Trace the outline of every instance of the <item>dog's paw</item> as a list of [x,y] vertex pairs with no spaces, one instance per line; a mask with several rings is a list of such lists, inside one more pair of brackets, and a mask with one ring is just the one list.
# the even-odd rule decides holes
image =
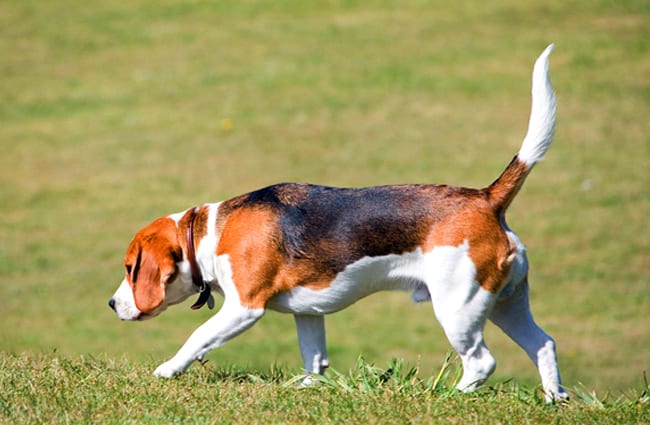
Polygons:
[[545,400],[547,404],[564,403],[569,402],[570,398],[569,394],[562,388],[557,391],[552,392],[548,393],[545,393]]
[[305,388],[312,387],[319,383],[318,379],[314,377],[315,376],[311,374],[307,374],[303,376],[303,377],[298,383],[298,387],[301,388]]
[[171,360],[162,364],[156,368],[153,374],[157,377],[167,378],[171,378],[180,374],[184,372],[185,368],[183,367],[179,367]]

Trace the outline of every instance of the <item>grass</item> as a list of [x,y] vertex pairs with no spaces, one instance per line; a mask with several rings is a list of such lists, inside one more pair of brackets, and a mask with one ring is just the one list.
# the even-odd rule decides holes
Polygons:
[[133,364],[125,360],[101,359],[92,356],[64,357],[51,353],[36,357],[27,355],[2,357],[0,380],[0,421],[11,423],[139,423],[347,423],[351,424],[386,423],[592,423],[607,424],[648,423],[650,419],[650,387],[615,398],[580,392],[574,394],[575,401],[559,405],[546,405],[540,391],[509,382],[487,387],[470,396],[453,390],[453,384],[460,376],[458,363],[449,356],[435,378],[422,377],[417,367],[393,359],[384,369],[358,359],[355,367],[347,373],[335,371],[310,388],[296,387],[299,376],[294,376],[285,368],[273,368],[262,371],[235,368],[215,369],[209,364],[194,369],[181,379],[161,380],[153,378],[148,372],[152,364]]
[[[539,323],[556,338],[565,383],[597,398],[632,403],[646,387],[643,374],[650,369],[650,335],[648,331],[650,252],[647,218],[650,214],[650,125],[650,10],[646,1],[500,2],[488,5],[474,0],[382,2],[337,1],[314,4],[292,1],[210,2],[134,1],[127,4],[103,0],[81,5],[64,0],[44,2],[7,0],[0,4],[0,243],[0,357],[4,390],[24,395],[10,404],[29,404],[29,394],[16,389],[49,381],[41,396],[54,397],[62,391],[48,374],[55,360],[96,377],[100,368],[114,368],[114,375],[142,376],[145,393],[155,386],[191,389],[202,377],[197,369],[189,377],[162,384],[148,378],[155,365],[172,355],[194,328],[211,314],[179,306],[147,324],[119,323],[105,304],[121,279],[121,258],[132,235],[153,218],[203,202],[216,201],[279,181],[300,181],[345,186],[421,182],[484,186],[494,179],[516,151],[525,132],[529,109],[530,71],[534,59],[549,42],[557,44],[550,63],[559,102],[559,120],[554,145],[509,210],[509,222],[530,248],[533,311]],[[375,296],[327,319],[331,365],[345,375],[360,354],[371,364],[386,364],[393,357],[417,363],[423,380],[436,376],[449,348],[427,305],[414,306],[404,293]],[[283,380],[262,382],[260,391],[279,391],[289,404],[293,398],[279,382],[290,378],[300,363],[292,317],[269,313],[256,327],[210,355],[214,375],[231,366],[249,371],[265,370],[275,361],[284,372]],[[514,385],[521,391],[534,393],[539,379],[523,353],[490,325],[485,337],[499,364],[489,386]],[[488,391],[473,397],[455,397],[454,405],[474,404],[497,415],[506,414],[493,405],[499,398]],[[146,399],[134,395],[133,406],[97,389],[88,393],[113,404],[123,417]],[[257,383],[226,381],[222,397],[254,388]],[[397,410],[390,417],[408,420],[408,410]],[[558,421],[577,419],[560,408]],[[355,398],[335,391],[331,397]],[[322,406],[323,417],[336,414]],[[83,382],[71,374],[68,382]],[[285,405],[279,414],[292,414]]]

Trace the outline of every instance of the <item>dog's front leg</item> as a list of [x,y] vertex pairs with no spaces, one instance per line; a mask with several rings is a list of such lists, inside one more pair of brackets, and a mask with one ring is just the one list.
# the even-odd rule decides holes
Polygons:
[[312,379],[309,374],[318,374],[322,375],[329,364],[326,346],[326,338],[324,320],[324,316],[310,315],[299,315],[294,315],[296,324],[300,349],[303,360],[305,373],[306,375],[301,384],[306,385],[311,384]]
[[154,372],[154,376],[171,377],[183,373],[193,361],[202,359],[207,352],[222,345],[226,342],[249,328],[263,316],[265,309],[250,309],[240,305],[238,300],[233,302],[226,299],[223,306],[218,313],[194,331],[190,337],[173,358],[159,366]]

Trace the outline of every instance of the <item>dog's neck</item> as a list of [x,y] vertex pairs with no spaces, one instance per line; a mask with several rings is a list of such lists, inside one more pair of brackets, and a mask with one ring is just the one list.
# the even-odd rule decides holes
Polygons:
[[[214,266],[214,258],[216,250],[216,244],[217,240],[215,236],[216,213],[217,205],[205,205],[208,210],[207,216],[200,213],[202,207],[195,207],[185,212],[189,211],[189,216],[185,230],[180,232],[183,236],[185,244],[185,257],[189,264],[192,281],[194,285],[199,293],[199,299],[192,305],[192,309],[200,309],[206,302],[211,309],[214,304],[210,290],[213,289],[219,289]],[[202,228],[206,229],[206,233],[196,240],[196,228]]]

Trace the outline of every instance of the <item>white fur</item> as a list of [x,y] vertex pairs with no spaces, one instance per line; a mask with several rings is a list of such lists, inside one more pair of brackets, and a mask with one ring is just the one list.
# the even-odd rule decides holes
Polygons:
[[167,285],[165,292],[165,298],[162,306],[150,315],[154,316],[159,314],[167,308],[168,306],[178,304],[196,293],[196,288],[191,278],[191,273],[189,261],[185,258],[182,262],[176,263],[179,270],[179,276],[173,285]]
[[194,360],[202,360],[207,352],[218,347],[247,329],[263,316],[265,309],[252,309],[242,306],[232,278],[232,272],[227,255],[216,257],[216,264],[217,278],[224,295],[224,303],[218,313],[196,329],[190,337],[173,358],[162,364],[154,371],[154,375],[164,377],[170,377],[185,371]]
[[170,214],[167,217],[173,220],[176,223],[177,227],[179,223],[182,218],[184,217],[187,212],[187,210],[181,212]]
[[536,324],[530,311],[529,303],[528,282],[524,281],[517,285],[511,296],[499,300],[495,305],[489,316],[490,320],[499,327],[515,342],[522,347],[538,369],[547,401],[565,399],[569,396],[561,386],[554,341]]
[[[195,255],[203,277],[206,282],[216,282],[217,279],[213,262],[214,253],[216,249],[217,239],[215,226],[208,226],[207,232],[206,236],[202,238],[197,247]],[[204,204],[208,209],[208,214],[207,223],[215,223],[221,201],[217,203]],[[181,219],[186,215],[188,210],[168,215],[167,217],[173,220],[177,226]],[[186,252],[183,252],[184,260],[187,261]],[[189,267],[189,263],[186,265]]]
[[431,265],[426,269],[431,278],[428,286],[435,315],[442,326],[449,341],[461,358],[463,365],[463,376],[457,386],[461,391],[471,391],[486,380],[493,371],[496,363],[483,341],[483,330],[488,313],[495,301],[496,295],[484,290],[475,279],[476,269],[469,255],[469,244],[466,242],[457,247],[436,247],[432,252]]
[[551,44],[544,51],[536,61],[533,71],[532,84],[532,105],[528,131],[518,154],[519,159],[526,163],[530,167],[542,160],[550,145],[553,138],[556,116],[556,101],[554,92],[550,80],[549,63],[548,58],[555,45]]
[[[294,314],[300,349],[304,364],[304,370],[308,373],[323,374],[329,365],[326,344],[326,338],[324,320],[324,316],[320,315],[310,315]],[[307,385],[310,381],[309,377],[302,383]]]
[[195,360],[202,360],[207,352],[218,347],[247,329],[263,316],[264,309],[249,309],[227,299],[218,313],[194,331],[190,337],[173,358],[159,366],[154,372],[154,376],[171,377],[181,373]]
[[346,267],[331,283],[326,289],[312,289],[305,287],[297,287],[292,290],[277,295],[269,300],[267,308],[281,312],[297,314],[314,315],[329,314],[343,309],[363,298],[373,293],[384,290],[414,289],[424,284],[424,268],[426,256],[419,250],[401,255],[392,254],[378,257],[365,257]]
[[[202,275],[205,281],[210,282],[214,282],[218,281],[217,272],[214,262],[214,254],[216,250],[217,242],[217,238],[215,226],[211,225],[207,229],[207,234],[199,243],[196,250],[196,254],[197,262],[201,268]],[[222,203],[215,203],[213,204],[206,204],[208,207],[208,223],[215,223],[220,205]]]
[[117,290],[111,299],[115,302],[114,307],[116,313],[119,319],[124,320],[137,320],[141,314],[140,310],[136,307],[132,289],[126,279],[123,279]]

